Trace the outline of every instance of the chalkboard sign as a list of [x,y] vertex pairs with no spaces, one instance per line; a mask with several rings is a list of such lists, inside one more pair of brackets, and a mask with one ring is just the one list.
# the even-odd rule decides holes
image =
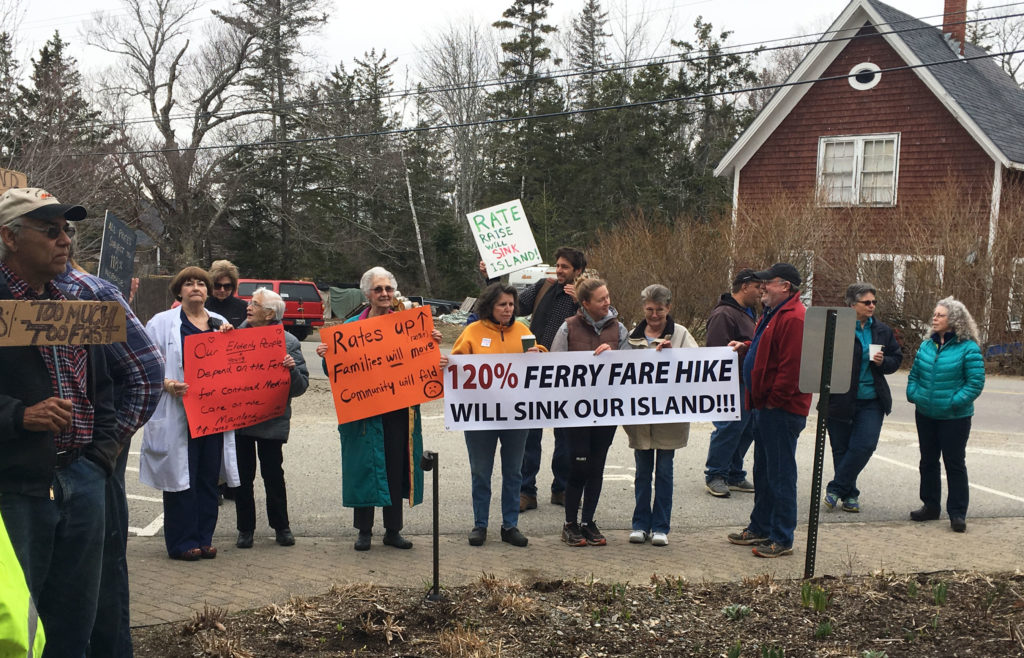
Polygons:
[[137,237],[134,230],[129,227],[108,210],[105,215],[98,270],[97,275],[118,287],[127,300],[130,293],[131,280],[133,274]]

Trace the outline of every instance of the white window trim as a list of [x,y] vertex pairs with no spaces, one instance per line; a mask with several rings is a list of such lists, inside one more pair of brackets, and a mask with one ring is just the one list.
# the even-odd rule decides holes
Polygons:
[[[944,255],[924,256],[916,256],[897,254],[871,253],[858,254],[858,278],[865,280],[864,263],[872,261],[893,261],[893,279],[892,283],[895,298],[893,302],[896,308],[902,309],[906,293],[905,286],[905,280],[907,264],[913,262],[930,262],[935,265],[941,285],[944,279]],[[871,281],[876,286],[882,286],[883,282]]]
[[1012,262],[1010,285],[1008,297],[1007,318],[1008,327],[1010,331],[1017,332],[1022,330],[1022,320],[1019,318],[1014,321],[1013,312],[1015,303],[1024,302],[1024,292],[1014,287],[1014,284],[1017,280],[1018,275],[1024,280],[1024,257],[1020,258],[1014,258]]
[[[879,84],[882,75],[879,65],[869,62],[863,62],[853,67],[850,71],[848,79],[850,86],[856,90],[861,91],[870,90]],[[856,76],[862,73],[870,73],[874,74],[871,81],[863,83],[858,80]]]
[[[817,159],[816,187],[817,191],[818,205],[824,207],[895,207],[897,203],[898,179],[900,159],[900,148],[901,144],[900,133],[884,133],[880,134],[856,135],[836,135],[820,137]],[[861,203],[857,201],[860,197],[860,190],[861,172],[863,157],[863,144],[867,141],[890,139],[894,140],[894,168],[892,182],[892,203]],[[825,198],[824,189],[822,182],[825,146],[829,143],[855,141],[853,184],[852,198],[855,200],[849,204],[830,201]]]

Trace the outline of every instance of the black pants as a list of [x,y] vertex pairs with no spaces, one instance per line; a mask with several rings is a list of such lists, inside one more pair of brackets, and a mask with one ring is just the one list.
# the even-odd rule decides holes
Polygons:
[[965,457],[966,446],[971,428],[972,417],[944,420],[934,419],[917,412],[915,416],[921,456],[919,467],[921,477],[920,488],[920,498],[926,507],[936,510],[941,509],[941,475],[939,461],[940,456],[945,467],[948,490],[946,509],[949,517],[966,517],[969,500],[969,488]]
[[267,516],[270,527],[276,530],[289,529],[286,487],[283,470],[283,440],[265,439],[236,434],[236,448],[240,485],[236,491],[235,505],[238,531],[255,531],[256,523],[254,492],[254,481],[256,472],[257,450],[259,459],[260,471],[265,487]]
[[617,427],[613,426],[579,427],[566,428],[566,434],[570,464],[565,497],[565,522],[576,522],[582,498],[582,521],[585,525],[593,520],[603,484],[603,475],[607,454]]
[[[403,498],[406,494],[406,481],[410,472],[409,439],[409,409],[401,409],[382,415],[384,445],[385,467],[391,501],[391,505],[382,508],[383,524],[386,531],[400,531],[403,526]],[[361,532],[371,532],[374,524],[374,507],[355,507],[353,525]]]

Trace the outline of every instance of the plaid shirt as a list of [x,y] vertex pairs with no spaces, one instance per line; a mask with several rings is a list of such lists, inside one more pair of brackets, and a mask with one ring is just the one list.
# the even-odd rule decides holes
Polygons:
[[126,316],[126,342],[109,344],[104,346],[109,371],[115,387],[117,432],[119,442],[123,445],[128,444],[135,432],[147,422],[154,412],[161,396],[164,376],[164,358],[150,339],[143,326],[125,300],[120,290],[112,284],[95,276],[78,271],[69,265],[64,273],[56,277],[53,282],[65,293],[82,300],[99,301],[118,301],[124,309]]
[[[49,373],[53,395],[72,401],[72,422],[69,428],[55,437],[54,441],[57,451],[64,451],[88,445],[92,440],[94,409],[87,395],[88,383],[88,361],[86,349],[80,346],[59,345],[38,347]],[[68,299],[51,282],[46,283],[44,292],[41,296],[1,261],[0,272],[7,278],[12,296],[15,300],[64,300]]]
[[550,305],[548,315],[542,319],[538,318],[536,312],[541,301],[537,297],[546,280],[542,279],[523,292],[519,298],[519,311],[525,314],[528,310],[533,316],[530,327],[540,345],[550,349],[557,332],[566,319],[575,315],[579,307],[576,301],[570,296],[564,292],[564,286],[555,282],[545,295],[555,295]]

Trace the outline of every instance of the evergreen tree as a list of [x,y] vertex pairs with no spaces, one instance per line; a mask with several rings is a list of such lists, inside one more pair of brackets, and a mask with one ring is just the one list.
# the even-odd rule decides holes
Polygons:
[[21,134],[18,129],[17,112],[18,105],[17,84],[19,65],[14,55],[13,39],[7,31],[0,31],[0,166],[8,167],[13,157],[19,148],[18,143]]

